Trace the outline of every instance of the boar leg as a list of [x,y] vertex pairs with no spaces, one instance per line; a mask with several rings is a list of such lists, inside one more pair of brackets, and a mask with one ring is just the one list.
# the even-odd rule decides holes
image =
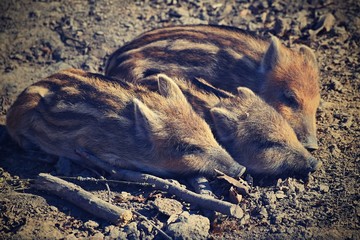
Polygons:
[[[188,179],[187,180],[194,189],[196,193],[214,198],[216,197],[214,193],[213,193],[210,185],[206,177],[202,176],[195,176]],[[215,212],[210,210],[204,209],[202,209],[202,211],[204,215],[205,216],[211,220],[213,220],[215,217]]]

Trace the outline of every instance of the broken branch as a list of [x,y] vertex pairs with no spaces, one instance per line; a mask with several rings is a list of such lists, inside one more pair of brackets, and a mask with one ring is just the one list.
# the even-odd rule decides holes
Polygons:
[[46,173],[40,173],[33,186],[35,188],[40,190],[44,190],[60,197],[70,202],[88,212],[98,217],[106,220],[111,222],[115,224],[125,224],[132,219],[132,212],[129,210],[122,209],[118,207],[104,201],[100,199],[76,185]]

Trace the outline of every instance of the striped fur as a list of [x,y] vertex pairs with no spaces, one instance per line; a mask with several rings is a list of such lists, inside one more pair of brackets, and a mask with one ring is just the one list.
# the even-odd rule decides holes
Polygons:
[[105,74],[116,78],[135,82],[147,76],[159,73],[164,73],[171,77],[180,77],[191,80],[195,77],[203,78],[214,86],[235,93],[238,86],[247,87],[251,89],[279,112],[290,124],[294,129],[298,137],[305,147],[312,149],[317,149],[315,113],[320,101],[318,69],[314,53],[307,46],[302,46],[297,50],[287,48],[281,44],[279,40],[274,37],[269,41],[250,35],[236,28],[204,25],[196,25],[194,26],[180,26],[157,29],[147,32],[115,51],[110,57],[106,65]]
[[140,170],[163,176],[176,176],[200,173],[213,176],[215,168],[234,176],[240,175],[244,168],[234,161],[226,151],[217,143],[209,127],[204,120],[195,113],[178,87],[171,79],[156,79],[158,89],[161,94],[150,91],[147,88],[120,81],[116,83],[112,80],[101,75],[84,72],[82,70],[70,69],[58,73],[36,83],[24,90],[10,109],[7,115],[7,129],[13,139],[25,148],[36,146],[50,154],[81,161],[74,151],[78,148],[84,148],[102,160],[119,167]]
[[[240,87],[236,94],[225,93],[221,90],[215,88],[200,79],[195,80],[191,82],[178,78],[173,78],[194,109],[211,127],[217,139],[237,162],[246,167],[249,173],[264,176],[264,175],[276,177],[283,176],[307,176],[308,173],[314,171],[320,166],[320,162],[313,157],[311,155],[298,140],[294,131],[283,117],[274,109],[257,96],[248,88]],[[151,76],[147,79],[143,79],[140,84],[144,84],[150,89],[156,91],[156,83]],[[166,79],[168,76],[159,73],[158,77]]]

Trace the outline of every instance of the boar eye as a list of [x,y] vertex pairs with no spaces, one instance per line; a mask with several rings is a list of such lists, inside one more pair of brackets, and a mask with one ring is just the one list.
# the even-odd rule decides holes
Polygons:
[[193,154],[202,152],[202,149],[199,147],[194,145],[184,144],[179,144],[176,146],[176,150],[178,153],[185,154]]
[[299,102],[298,102],[296,97],[294,93],[290,91],[284,91],[283,95],[282,99],[283,98],[284,103],[288,106],[292,108],[298,108],[299,106]]
[[278,148],[283,146],[280,142],[270,141],[258,141],[260,142],[255,143],[255,147],[256,146],[260,149],[267,149],[274,148]]

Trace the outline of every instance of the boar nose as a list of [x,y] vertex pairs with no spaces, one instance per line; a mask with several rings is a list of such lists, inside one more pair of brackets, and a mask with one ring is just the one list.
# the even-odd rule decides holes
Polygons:
[[304,142],[302,143],[305,148],[309,151],[314,151],[318,149],[319,148],[316,137],[309,137],[306,142]]
[[316,158],[311,156],[308,160],[309,166],[309,172],[314,172],[319,169],[322,165],[321,161],[317,160]]
[[234,169],[234,176],[239,177],[240,177],[245,173],[246,169],[246,167],[239,164],[238,164],[237,168]]
[[[224,173],[228,174],[230,176],[235,178],[239,178],[245,173],[246,169],[246,167],[236,162],[235,162],[229,166],[227,170],[224,171]],[[219,168],[218,170],[220,170]]]

